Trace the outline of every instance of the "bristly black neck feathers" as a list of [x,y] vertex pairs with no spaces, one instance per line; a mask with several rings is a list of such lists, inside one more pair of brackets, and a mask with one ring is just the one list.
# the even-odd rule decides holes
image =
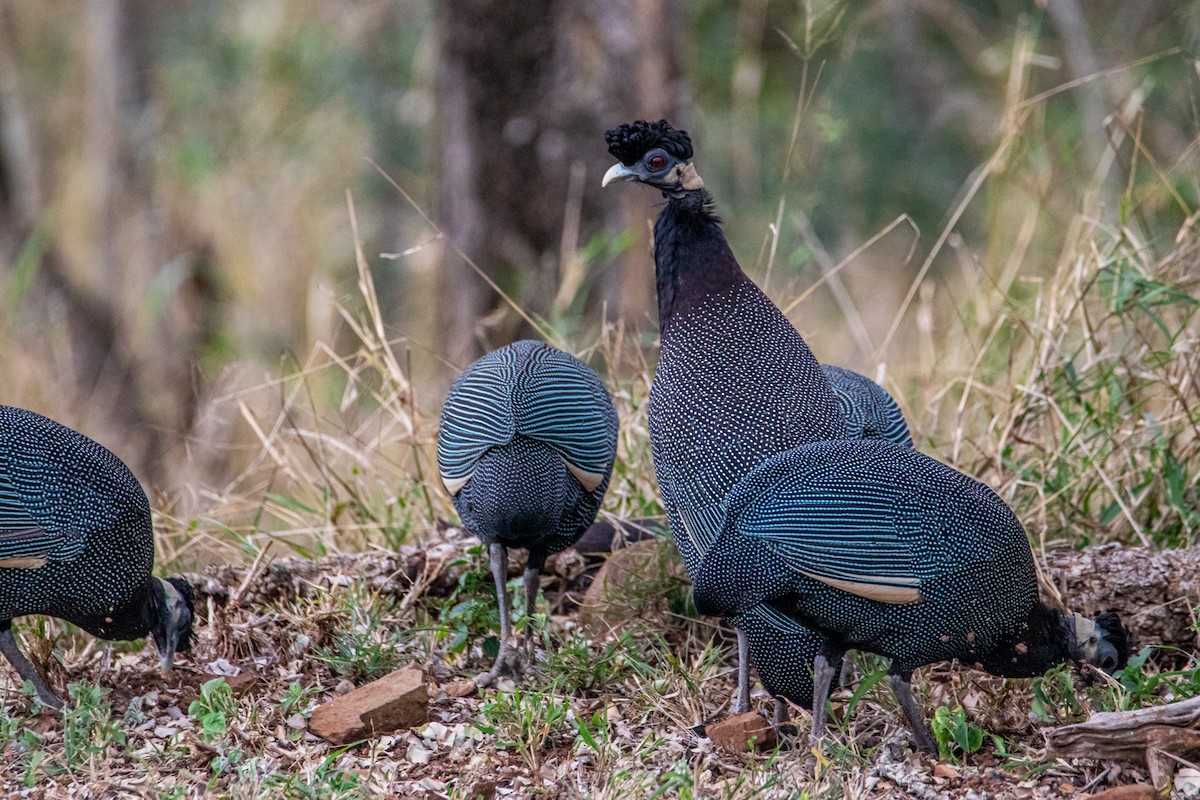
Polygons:
[[654,251],[660,325],[660,333],[665,332],[672,316],[700,302],[711,295],[748,281],[732,253],[714,212],[712,198],[706,190],[699,189],[668,200],[656,221],[654,229]]
[[99,616],[80,619],[72,618],[68,620],[91,634],[103,639],[113,641],[128,641],[145,637],[152,627],[154,580],[151,576],[135,591],[132,597],[122,606],[111,609],[108,613]]
[[1040,676],[1049,669],[1071,660],[1074,641],[1063,612],[1036,602],[1027,620],[1014,635],[997,643],[991,651],[977,657],[979,665],[989,673],[1003,677],[1019,678]]

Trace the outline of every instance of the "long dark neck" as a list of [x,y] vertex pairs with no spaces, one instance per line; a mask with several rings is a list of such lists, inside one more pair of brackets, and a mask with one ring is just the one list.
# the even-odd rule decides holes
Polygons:
[[690,307],[708,296],[748,280],[735,259],[720,227],[720,221],[712,211],[712,200],[707,191],[700,189],[670,200],[659,214],[654,229],[654,249],[660,324],[660,332],[665,332],[673,315]]
[[995,675],[1014,678],[1040,676],[1049,669],[1070,660],[1074,644],[1074,636],[1061,611],[1047,607],[1036,601],[1028,618],[1013,636],[999,642],[989,653],[981,655],[978,660],[983,669]]

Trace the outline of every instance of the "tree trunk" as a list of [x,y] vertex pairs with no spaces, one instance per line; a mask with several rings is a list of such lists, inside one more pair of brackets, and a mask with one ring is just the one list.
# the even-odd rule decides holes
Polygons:
[[638,116],[675,117],[683,9],[673,0],[624,0],[602,4],[576,0],[449,0],[439,5],[441,46],[437,121],[440,198],[437,205],[438,221],[449,239],[440,271],[439,327],[449,361],[460,368],[486,350],[532,332],[513,312],[499,309],[499,297],[467,263],[468,257],[532,316],[551,316],[580,308],[580,294],[592,305],[608,300],[612,314],[643,315],[652,308],[652,280],[644,243],[631,249],[607,281],[594,278],[609,264],[582,262],[577,251],[599,233],[612,236],[629,227],[644,229],[645,212],[630,214],[630,198],[599,191],[599,179],[610,162],[602,141],[603,130]]

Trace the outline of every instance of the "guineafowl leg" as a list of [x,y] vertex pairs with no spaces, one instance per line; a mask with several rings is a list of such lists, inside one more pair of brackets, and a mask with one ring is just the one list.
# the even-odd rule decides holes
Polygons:
[[813,704],[812,713],[813,717],[811,737],[814,747],[818,747],[825,734],[827,714],[827,703],[832,683],[838,672],[838,664],[842,654],[823,647],[818,652],[814,660],[814,671]]
[[774,701],[773,724],[777,729],[789,721],[789,713],[787,703],[780,697],[776,697]]
[[536,611],[538,590],[540,583],[540,567],[528,566],[524,573],[524,585],[526,597],[526,604],[527,626],[524,634],[526,658],[529,664],[533,664],[533,639],[532,620]]
[[515,677],[519,676],[523,670],[523,666],[519,649],[514,646],[510,607],[506,586],[508,561],[505,546],[499,542],[490,545],[491,566],[495,583],[500,617],[500,648],[492,669],[475,680],[479,686],[487,686],[502,674],[507,673]]
[[36,668],[24,655],[20,650],[11,627],[11,620],[0,622],[0,650],[23,680],[28,680],[33,684],[42,703],[55,708],[61,708],[63,704],[62,700],[57,696]]
[[893,672],[888,675],[889,684],[898,701],[900,706],[913,733],[915,742],[922,751],[935,756],[938,752],[936,741],[912,693],[910,684],[911,672],[904,674]]
[[855,679],[855,669],[853,664],[849,658],[844,658],[839,671],[838,682],[839,687],[844,688],[848,687]]
[[740,714],[750,709],[749,653],[749,643],[747,634],[740,629],[736,629],[738,652],[738,668],[737,695],[731,708],[731,714]]

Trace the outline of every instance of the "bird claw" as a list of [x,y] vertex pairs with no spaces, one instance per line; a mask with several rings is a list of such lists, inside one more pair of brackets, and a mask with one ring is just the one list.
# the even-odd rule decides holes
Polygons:
[[499,677],[506,675],[518,683],[528,674],[532,671],[532,659],[524,654],[522,648],[516,646],[510,642],[505,642],[502,646],[491,669],[477,678],[475,683],[481,688],[489,686],[495,683]]

